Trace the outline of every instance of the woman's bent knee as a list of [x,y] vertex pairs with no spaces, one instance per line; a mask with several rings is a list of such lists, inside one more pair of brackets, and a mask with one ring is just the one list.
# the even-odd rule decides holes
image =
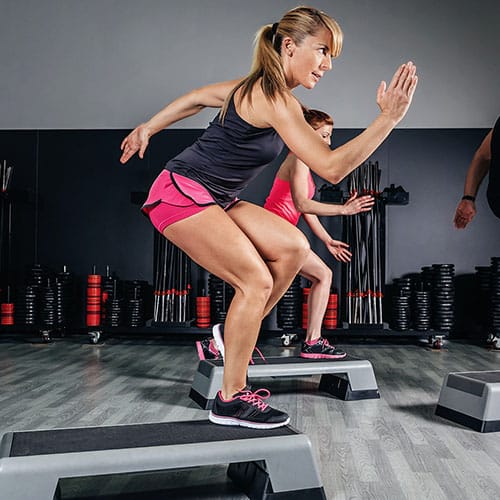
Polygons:
[[311,250],[309,242],[304,234],[300,234],[294,241],[294,242],[290,249],[290,253],[295,256],[301,261],[305,260]]
[[333,274],[330,268],[324,264],[318,270],[317,268],[315,272],[311,272],[307,275],[307,279],[311,281],[314,284],[321,284],[326,288],[330,289],[333,278]]
[[271,294],[274,286],[274,281],[272,276],[268,269],[263,270],[256,269],[240,281],[242,282],[237,287],[245,296],[249,296],[255,298],[262,298],[263,302],[266,303]]
[[332,282],[333,276],[332,270],[328,267],[325,265],[321,273],[321,279],[324,283],[328,284],[328,287],[330,287]]

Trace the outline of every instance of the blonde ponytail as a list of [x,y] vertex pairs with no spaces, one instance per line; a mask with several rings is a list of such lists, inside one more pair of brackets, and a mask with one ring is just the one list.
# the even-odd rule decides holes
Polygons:
[[259,30],[255,37],[252,65],[249,75],[234,88],[226,100],[221,111],[221,121],[223,121],[227,111],[229,103],[238,89],[243,88],[239,98],[240,102],[247,95],[251,102],[251,91],[261,77],[261,86],[265,96],[273,100],[291,91],[287,86],[281,58],[281,42],[284,37],[289,37],[299,46],[307,36],[314,35],[322,28],[328,29],[331,34],[331,45],[330,50],[332,57],[337,57],[341,52],[343,36],[340,28],[336,21],[325,13],[313,8],[301,6],[286,13],[278,23],[266,25]]

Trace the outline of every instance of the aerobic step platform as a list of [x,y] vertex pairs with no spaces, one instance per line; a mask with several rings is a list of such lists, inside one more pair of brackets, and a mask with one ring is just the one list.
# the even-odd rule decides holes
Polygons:
[[58,479],[65,478],[148,471],[156,471],[219,464],[229,464],[228,475],[251,499],[283,500],[288,499],[326,499],[309,440],[305,435],[288,426],[270,430],[261,430],[221,426],[204,421],[195,421],[45,430],[5,433],[0,444],[0,498],[11,500],[48,500],[60,497]]
[[[375,399],[380,397],[372,365],[369,361],[355,358],[349,356],[341,360],[310,360],[299,357],[270,357],[265,360],[255,359],[254,364],[248,366],[248,378],[283,377],[298,377],[322,374],[318,389],[345,400]],[[200,360],[189,395],[197,404],[206,409],[211,409],[213,402],[218,390],[222,387],[223,367],[223,360]]]
[[448,374],[443,382],[435,414],[480,432],[489,432],[500,431],[500,371],[484,371],[480,372],[457,372]]

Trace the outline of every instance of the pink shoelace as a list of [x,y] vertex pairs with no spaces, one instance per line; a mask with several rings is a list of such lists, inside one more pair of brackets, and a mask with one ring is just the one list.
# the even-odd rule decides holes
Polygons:
[[[262,353],[259,349],[260,348],[255,347],[254,349],[260,357],[266,364],[267,362],[267,361]],[[255,364],[253,360],[253,355],[252,358],[250,360],[250,364]]]
[[335,349],[335,346],[331,345],[326,338],[322,337],[320,337],[312,344],[307,343],[310,346],[317,344],[321,344],[327,347],[330,347]]
[[[259,410],[264,411],[269,405],[262,400],[270,397],[270,391],[264,388],[261,388],[253,392],[251,391],[242,391],[241,395],[237,396],[240,399],[252,405],[257,407]],[[262,395],[258,394],[262,391]]]
[[209,350],[215,357],[217,360],[220,356],[220,352],[210,341],[209,346]]
[[[215,340],[211,339],[209,346],[209,350],[218,358],[221,355],[219,350],[216,346],[215,344]],[[267,363],[266,359],[262,353],[259,348],[255,347],[254,350],[265,363]],[[249,362],[251,365],[255,364],[253,359],[253,355],[252,353],[252,357]]]

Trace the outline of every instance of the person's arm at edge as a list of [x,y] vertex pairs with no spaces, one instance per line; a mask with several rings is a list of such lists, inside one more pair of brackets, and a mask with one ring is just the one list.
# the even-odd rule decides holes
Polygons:
[[457,229],[463,229],[472,221],[476,214],[475,198],[482,181],[486,175],[490,167],[491,157],[491,147],[492,129],[486,136],[479,147],[476,151],[469,165],[464,186],[464,195],[473,199],[461,199],[458,204],[455,213],[453,221],[454,225]]
[[490,167],[491,157],[491,145],[492,131],[490,131],[485,138],[475,153],[468,169],[464,187],[464,195],[476,197],[480,184],[488,172]]

